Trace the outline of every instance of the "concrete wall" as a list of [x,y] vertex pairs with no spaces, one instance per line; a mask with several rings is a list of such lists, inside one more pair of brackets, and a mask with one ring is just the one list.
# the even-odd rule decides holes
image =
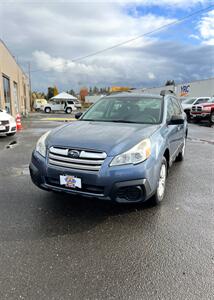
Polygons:
[[166,87],[166,86],[159,87],[153,88],[141,89],[135,90],[132,92],[138,92],[142,91],[146,93],[153,94],[159,94],[161,90],[169,89],[174,90],[178,98],[195,97],[204,97],[202,96],[209,97],[214,96],[214,78],[210,78],[210,79],[201,80],[197,81],[189,82],[181,84],[176,85],[175,87],[171,86]]
[[[0,107],[5,110],[5,99],[3,81],[3,76],[9,79],[10,93],[10,112],[14,117],[18,113],[25,113],[26,111],[30,111],[29,83],[28,78],[20,67],[17,63],[12,55],[4,43],[0,39]],[[16,89],[17,90],[17,97],[16,95]]]

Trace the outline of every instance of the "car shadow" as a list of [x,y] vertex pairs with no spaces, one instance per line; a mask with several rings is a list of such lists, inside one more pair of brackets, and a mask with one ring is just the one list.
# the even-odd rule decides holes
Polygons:
[[[32,200],[29,196],[22,208],[18,209],[12,213],[12,217],[3,224],[0,229],[0,240],[5,242],[8,241],[20,241],[25,240],[29,241],[38,240],[60,236],[69,236],[90,231],[99,226],[105,226],[105,223],[110,221],[112,226],[119,219],[125,222],[129,220],[132,213],[143,214],[149,223],[151,217],[160,207],[154,208],[148,203],[132,204],[119,204],[109,201],[100,200],[92,198],[75,197],[65,194],[56,194],[51,192],[39,191],[36,198],[34,194]],[[30,206],[26,210],[26,205]],[[24,208],[26,212],[22,212]]]
[[120,204],[115,202],[96,199],[95,198],[71,197],[70,195],[60,194],[55,194],[51,193],[47,197],[41,209],[46,213],[40,216],[40,222],[43,233],[48,236],[58,235],[73,234],[90,230],[100,224],[104,222],[109,218],[117,216],[129,215],[130,213],[143,210],[152,208],[152,206],[149,202],[141,203]]

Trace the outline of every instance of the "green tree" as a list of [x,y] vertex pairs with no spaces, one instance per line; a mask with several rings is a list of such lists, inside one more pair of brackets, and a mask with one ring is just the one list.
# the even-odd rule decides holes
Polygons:
[[69,93],[71,95],[76,97],[76,94],[74,90],[72,89],[71,89],[68,91],[66,92]]
[[95,95],[99,93],[99,90],[95,85],[93,89],[93,94]]
[[48,100],[54,96],[54,88],[52,87],[48,87],[47,100],[48,98]]
[[53,91],[54,96],[55,96],[59,94],[58,90],[56,86],[54,86]]

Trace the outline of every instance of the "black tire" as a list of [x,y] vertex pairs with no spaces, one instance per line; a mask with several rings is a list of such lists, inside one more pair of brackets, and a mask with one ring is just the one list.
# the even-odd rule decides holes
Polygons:
[[[168,166],[165,156],[164,158],[163,156],[162,161],[159,174],[159,182],[158,180],[157,188],[154,195],[149,199],[149,202],[153,205],[157,205],[161,203],[163,199],[165,194],[166,181],[168,170]],[[163,187],[163,191],[160,194],[160,185],[162,185],[160,181],[161,181],[161,176],[164,175],[164,179],[162,189]],[[162,172],[162,168],[166,169],[164,170],[165,174],[161,174]]]
[[71,114],[72,112],[72,108],[68,107],[67,109],[66,107],[66,112],[67,114]]
[[187,117],[187,121],[190,122],[191,119],[190,110],[185,110],[187,111],[183,111],[185,112]]
[[5,134],[8,136],[13,136],[17,133],[16,132],[12,132],[12,133]]
[[51,108],[50,107],[46,107],[45,109],[45,113],[50,113],[51,112]]
[[198,119],[193,117],[192,120],[193,123],[198,123],[200,121]]
[[213,124],[214,124],[214,111],[212,111],[210,117],[210,123]]
[[184,140],[184,144],[181,151],[179,153],[175,160],[176,162],[180,162],[184,160],[185,153],[186,143],[186,137]]

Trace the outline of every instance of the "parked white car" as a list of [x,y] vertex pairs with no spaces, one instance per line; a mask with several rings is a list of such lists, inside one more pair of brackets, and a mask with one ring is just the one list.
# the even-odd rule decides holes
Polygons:
[[47,103],[47,100],[45,99],[35,99],[34,101],[33,108],[37,111],[41,110],[41,106],[43,105],[44,107]]
[[46,113],[57,112],[63,111],[68,114],[69,114],[73,111],[76,111],[77,109],[75,105],[75,102],[72,100],[62,101],[64,100],[51,100],[53,101],[49,101],[46,105],[42,106],[41,105],[41,109]]
[[7,136],[11,136],[15,135],[16,131],[16,122],[14,117],[9,114],[4,110],[1,110],[0,108],[0,134],[6,134]]
[[[74,104],[77,109],[81,109],[82,107],[81,103],[79,102],[81,101],[74,101]],[[68,102],[69,102],[69,101],[68,100]]]
[[194,97],[192,98],[188,98],[182,101],[181,104],[185,113],[186,113],[188,119],[190,119],[190,112],[192,108],[193,105],[198,105],[196,104],[204,103],[208,102],[211,98],[212,97]]

